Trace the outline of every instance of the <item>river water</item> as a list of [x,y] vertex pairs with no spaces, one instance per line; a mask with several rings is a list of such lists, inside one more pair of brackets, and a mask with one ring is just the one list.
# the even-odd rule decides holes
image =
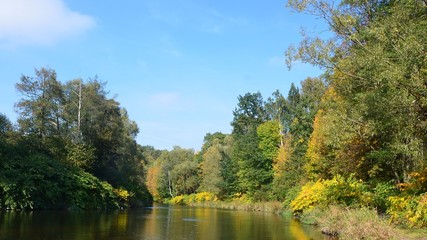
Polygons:
[[158,240],[199,239],[214,240],[218,239],[231,240],[236,239],[240,240],[257,239],[267,240],[292,239],[300,240],[311,239],[327,239],[319,230],[310,226],[300,224],[296,221],[273,213],[248,212],[206,208],[197,208],[182,206],[154,205],[153,207],[120,211],[103,212],[99,211],[84,211],[80,212],[60,211],[6,212],[0,212],[0,239],[21,240],[86,240]]

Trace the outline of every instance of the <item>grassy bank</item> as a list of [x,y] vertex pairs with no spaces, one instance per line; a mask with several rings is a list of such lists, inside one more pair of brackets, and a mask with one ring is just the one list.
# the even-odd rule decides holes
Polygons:
[[264,202],[254,202],[243,197],[224,201],[218,200],[213,194],[204,192],[195,194],[178,196],[166,201],[166,203],[178,205],[184,205],[213,208],[247,211],[255,211],[276,213],[295,217],[303,223],[318,226],[320,231],[329,235],[337,236],[341,239],[404,239],[412,240],[415,239],[427,239],[427,229],[412,229],[404,228],[390,222],[389,217],[385,215],[380,215],[377,211],[367,207],[346,207],[342,205],[316,206],[301,212],[293,212],[284,204],[278,201]]
[[278,201],[272,202],[249,202],[237,200],[233,200],[229,201],[218,201],[208,202],[192,203],[188,205],[192,206],[207,207],[213,208],[226,209],[234,210],[249,211],[270,212],[274,213],[279,214],[283,213],[284,211],[283,205],[279,202]]
[[403,239],[404,237],[400,231],[389,223],[386,219],[380,216],[373,210],[366,208],[348,208],[340,206],[330,206],[324,209],[320,209],[316,208],[301,215],[301,219],[303,222],[317,225],[323,233],[330,235],[339,236],[340,239]]
[[234,210],[249,211],[253,211],[270,212],[279,214],[284,211],[284,206],[281,202],[277,201],[263,202],[254,202],[244,197],[235,198],[223,201],[218,200],[214,194],[207,192],[201,192],[197,193],[188,195],[180,195],[175,197],[171,199],[165,200],[165,203],[175,205],[187,205],[191,206],[204,207],[224,209]]
[[339,239],[372,239],[385,240],[394,239],[398,240],[403,239],[411,240],[420,239],[427,239],[427,229],[423,228],[414,229],[396,225],[391,223],[388,217],[384,215],[379,215],[376,210],[363,207],[359,208],[352,208],[341,206],[332,205],[325,208],[313,208],[312,210],[305,212],[298,216],[298,219],[305,224],[310,224],[318,226],[321,231],[326,234],[339,237]]

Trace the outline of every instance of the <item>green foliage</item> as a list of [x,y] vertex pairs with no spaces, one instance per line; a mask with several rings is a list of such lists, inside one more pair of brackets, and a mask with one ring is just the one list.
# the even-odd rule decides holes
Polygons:
[[284,199],[283,204],[284,208],[289,210],[291,209],[291,205],[292,201],[293,201],[297,198],[300,193],[302,189],[301,189],[302,187],[298,185],[296,185],[291,188],[287,189]]
[[41,155],[32,155],[26,158],[2,159],[0,170],[0,209],[96,209],[115,208],[121,206],[118,195],[113,191],[113,187],[109,184],[101,181],[92,175],[77,168],[69,166]]
[[379,182],[375,187],[373,191],[373,204],[379,212],[385,213],[388,208],[389,208],[391,204],[390,201],[390,197],[395,196],[399,194],[398,190],[393,182],[389,181],[391,182]]
[[174,147],[173,151],[164,151],[156,161],[158,161],[159,173],[157,177],[157,189],[160,198],[164,199],[173,197],[179,195],[195,193],[199,186],[198,166],[199,166],[195,157],[194,150],[190,149],[185,149],[178,147]]
[[65,146],[67,152],[66,161],[72,165],[85,169],[89,169],[92,167],[95,160],[94,148],[83,143],[70,143]]
[[251,198],[253,201],[258,202],[265,202],[272,201],[276,200],[276,196],[274,195],[270,185],[262,185],[259,190],[256,190],[253,194]]
[[203,156],[203,161],[201,167],[201,183],[199,189],[203,191],[211,192],[218,195],[221,191],[221,185],[224,181],[221,175],[221,166],[222,156],[218,146],[212,145],[206,152]]
[[61,84],[57,79],[57,76],[55,71],[51,69],[42,68],[39,70],[35,70],[35,77],[22,76],[19,83],[16,84],[16,90],[26,97],[22,99],[15,106],[20,114],[18,121],[22,130],[28,134],[33,134],[41,138],[48,136],[56,135],[57,136],[61,134],[61,130],[64,124],[61,105],[63,105],[64,99],[64,95]]
[[268,121],[258,126],[257,130],[257,134],[259,139],[259,146],[258,146],[261,151],[264,158],[273,161],[276,157],[278,153],[279,148],[282,139],[280,125],[277,121]]

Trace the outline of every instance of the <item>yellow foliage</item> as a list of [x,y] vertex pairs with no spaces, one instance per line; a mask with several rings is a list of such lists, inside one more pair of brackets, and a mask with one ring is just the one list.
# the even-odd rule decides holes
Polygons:
[[322,149],[325,149],[325,138],[324,134],[321,129],[324,124],[323,112],[324,111],[320,109],[317,113],[314,120],[313,127],[313,131],[310,137],[306,154],[307,159],[309,159],[308,163],[304,166],[306,173],[307,171],[309,179],[314,179],[318,178],[318,174],[316,172],[316,167],[320,164],[323,153]]
[[410,195],[406,196],[392,197],[389,198],[391,205],[387,212],[390,216],[391,221],[395,223],[402,224],[411,227],[427,227],[427,192],[417,196]]
[[286,166],[292,153],[292,149],[291,144],[292,140],[289,134],[286,134],[283,140],[283,145],[280,146],[278,152],[277,157],[274,159],[273,164],[273,173],[275,178],[278,178],[285,174],[286,174]]
[[363,206],[368,206],[373,202],[372,194],[367,191],[367,188],[363,181],[354,179],[351,177],[347,179],[339,175],[329,180],[320,179],[315,182],[309,182],[302,187],[301,190],[297,196],[290,204],[291,210],[295,212],[311,211],[315,206],[327,206],[331,204],[356,205]]
[[320,202],[324,202],[325,200],[325,187],[324,180],[319,180],[315,182],[309,182],[303,186],[300,192],[296,198],[290,203],[291,209],[294,212],[311,211],[315,205],[316,205]]
[[118,189],[114,189],[113,191],[119,199],[124,201],[127,202],[130,195],[128,191],[124,189],[120,188]]
[[215,194],[208,192],[200,192],[195,195],[196,202],[214,201],[218,200],[217,199],[217,196],[216,198]]
[[208,192],[199,192],[201,193],[186,195],[180,195],[176,196],[170,200],[169,201],[170,204],[177,205],[188,205],[194,203],[210,202],[214,202],[218,200],[218,199],[214,193]]
[[410,192],[427,192],[427,169],[426,167],[423,171],[419,172],[414,172],[410,174],[410,182],[404,183],[399,184],[399,186],[400,190]]
[[151,195],[153,196],[154,200],[156,200],[160,199],[160,195],[158,189],[158,180],[160,173],[160,166],[156,165],[151,167],[150,167],[147,172],[146,183],[147,188]]
[[181,205],[185,204],[184,199],[184,195],[180,195],[173,197],[170,201],[169,199],[169,203],[175,205]]

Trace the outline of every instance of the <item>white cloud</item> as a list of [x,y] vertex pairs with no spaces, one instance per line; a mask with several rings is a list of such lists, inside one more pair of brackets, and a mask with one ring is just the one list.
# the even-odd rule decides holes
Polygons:
[[69,37],[77,35],[94,26],[96,22],[91,17],[71,10],[66,6],[62,0],[0,0],[0,46],[12,46],[32,44],[48,45],[55,43],[60,40]]

